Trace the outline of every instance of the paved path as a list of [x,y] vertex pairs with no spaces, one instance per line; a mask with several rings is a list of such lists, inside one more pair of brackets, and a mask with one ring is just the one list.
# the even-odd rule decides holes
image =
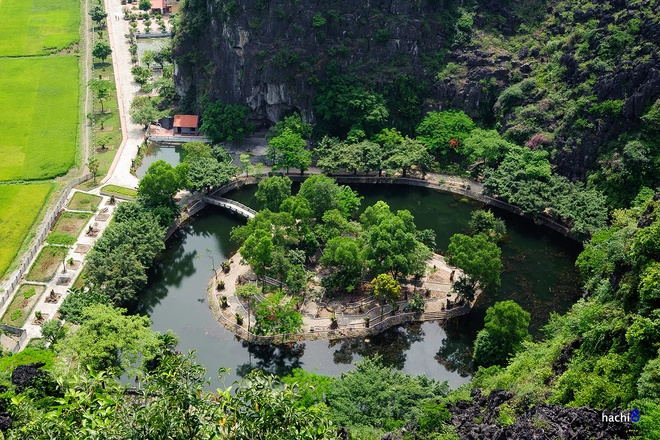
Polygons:
[[124,19],[117,21],[112,19],[117,13],[123,18],[122,5],[118,0],[105,0],[105,7],[108,14],[108,29],[110,44],[112,48],[112,56],[118,100],[123,139],[116,156],[106,178],[100,183],[105,184],[114,184],[131,188],[137,188],[138,178],[131,174],[132,161],[136,157],[139,146],[142,142],[144,133],[142,127],[131,122],[128,113],[131,102],[136,95],[140,94],[139,85],[133,82],[131,56],[129,50],[129,44],[125,36],[128,32],[128,22]]

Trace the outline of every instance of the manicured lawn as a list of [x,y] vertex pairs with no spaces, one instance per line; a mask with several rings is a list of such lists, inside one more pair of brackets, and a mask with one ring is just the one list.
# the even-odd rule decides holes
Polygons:
[[26,185],[0,185],[0,276],[4,274],[19,250],[24,240],[39,214],[54,186],[53,184],[28,184]]
[[84,211],[88,211],[95,212],[102,199],[102,197],[94,195],[76,192],[71,199],[67,207],[68,209],[75,210]]
[[114,195],[117,197],[129,199],[134,200],[137,196],[137,190],[132,189],[115,185],[107,185],[101,188],[101,193],[108,195]]
[[92,213],[74,212],[66,211],[60,216],[51,233],[47,238],[46,241],[51,242],[50,238],[57,235],[64,234],[74,238],[74,242],[80,234],[85,225],[91,217]]
[[22,284],[19,288],[1,320],[2,323],[20,328],[31,314],[32,309],[44,291],[46,287],[39,285]]
[[79,41],[80,5],[79,0],[0,0],[0,56],[38,55],[61,49]]
[[37,257],[26,277],[26,281],[35,281],[46,282],[51,280],[57,270],[62,268],[62,253],[66,248],[55,246],[45,246]]
[[0,134],[0,180],[32,180],[52,178],[64,174],[74,165],[77,147],[77,132],[79,101],[79,75],[78,58],[73,56],[51,56],[26,58],[0,59],[0,109],[2,109],[2,130]]

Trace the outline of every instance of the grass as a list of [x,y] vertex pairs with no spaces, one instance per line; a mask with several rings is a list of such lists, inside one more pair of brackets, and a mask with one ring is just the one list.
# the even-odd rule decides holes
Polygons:
[[42,362],[46,364],[43,368],[45,370],[49,370],[53,368],[56,353],[52,350],[45,350],[29,347],[24,350],[10,356],[4,357],[0,359],[0,372],[10,372],[16,367],[22,365]]
[[54,184],[30,184],[26,185],[0,185],[0,274],[4,274],[16,256],[22,244],[39,215],[42,208],[53,188]]
[[26,277],[26,281],[33,281],[46,282],[51,280],[59,268],[61,268],[62,260],[62,253],[66,248],[55,246],[45,246],[37,257]]
[[74,238],[74,242],[80,234],[86,223],[88,222],[92,215],[91,213],[75,212],[66,211],[60,216],[51,233],[47,238],[46,241],[51,242],[48,240],[62,234],[64,234]]
[[115,185],[107,185],[101,188],[101,192],[106,195],[113,195],[116,197],[129,199],[134,200],[137,196],[137,190],[132,189]]
[[82,211],[89,211],[93,212],[96,211],[102,199],[102,197],[94,195],[76,192],[71,199],[67,205],[67,209]]
[[5,324],[17,327],[21,327],[30,315],[33,308],[44,291],[46,287],[39,285],[22,284],[19,288],[12,301],[9,305],[5,313],[0,321]]
[[50,56],[42,57],[0,59],[0,107],[3,111],[3,129],[0,135],[0,180],[34,180],[51,178],[65,174],[74,165],[77,147],[77,130],[79,107],[79,73],[78,58],[73,56]]
[[76,0],[1,0],[0,5],[0,56],[42,55],[68,47],[79,41],[80,9],[80,2]]

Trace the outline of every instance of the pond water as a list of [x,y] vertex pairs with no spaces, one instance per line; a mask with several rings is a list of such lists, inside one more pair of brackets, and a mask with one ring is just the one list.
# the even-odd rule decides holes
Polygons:
[[177,165],[183,161],[184,153],[182,147],[164,147],[154,143],[148,143],[149,146],[146,151],[140,166],[136,171],[136,176],[141,179],[147,172],[149,166],[153,163],[159,160],[163,160],[173,166]]
[[[442,380],[448,380],[452,388],[469,381],[473,366],[470,360],[471,347],[477,332],[482,328],[486,308],[498,300],[513,299],[532,314],[532,333],[538,337],[540,327],[547,322],[551,310],[563,313],[577,300],[579,280],[573,264],[581,246],[556,233],[512,214],[495,210],[496,215],[506,220],[508,232],[502,246],[504,269],[501,288],[495,293],[481,296],[475,308],[469,315],[451,321],[443,327],[434,322],[396,327],[368,340],[356,339],[338,342],[312,341],[297,344],[292,347],[268,346],[248,346],[216,322],[206,300],[206,285],[211,273],[211,260],[207,255],[207,248],[211,251],[216,267],[238,248],[229,238],[230,228],[245,223],[243,219],[218,208],[208,206],[194,222],[185,226],[170,239],[166,250],[150,273],[149,284],[143,293],[137,311],[151,316],[154,329],[163,332],[170,328],[180,336],[179,350],[196,350],[198,358],[207,368],[212,379],[220,366],[231,368],[231,374],[224,379],[227,385],[256,367],[278,374],[286,373],[296,367],[333,376],[349,369],[364,356],[380,354],[386,363],[411,374],[423,374]],[[481,206],[464,199],[429,189],[394,185],[358,185],[354,187],[364,197],[363,208],[383,199],[394,209],[410,209],[420,229],[431,228],[436,231],[438,249],[446,250],[451,234],[465,231],[471,212]],[[258,210],[259,206],[254,197],[257,187],[251,186],[227,195]],[[212,380],[211,389],[220,385]]]

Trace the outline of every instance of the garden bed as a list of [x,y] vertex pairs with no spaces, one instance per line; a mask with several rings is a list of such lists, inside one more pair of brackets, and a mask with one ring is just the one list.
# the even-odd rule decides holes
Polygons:
[[4,324],[10,325],[16,327],[22,327],[22,326],[31,314],[32,310],[45,290],[45,287],[40,285],[26,284],[21,285],[0,321]]
[[62,253],[67,249],[57,246],[46,246],[41,251],[26,276],[26,280],[31,281],[35,281],[46,282],[51,280],[58,269],[61,268],[62,260]]
[[67,207],[68,209],[82,211],[88,211],[92,212],[96,211],[103,197],[84,193],[80,192],[76,192],[71,199]]
[[[67,211],[62,214],[53,229],[49,237],[60,234],[64,234],[73,237],[74,241],[77,239],[85,225],[88,222],[92,215],[91,213],[73,212],[69,212]],[[49,239],[46,240],[50,242]]]
[[129,200],[134,200],[137,196],[137,190],[115,185],[107,185],[101,188],[101,194],[109,196],[114,196],[118,198]]

